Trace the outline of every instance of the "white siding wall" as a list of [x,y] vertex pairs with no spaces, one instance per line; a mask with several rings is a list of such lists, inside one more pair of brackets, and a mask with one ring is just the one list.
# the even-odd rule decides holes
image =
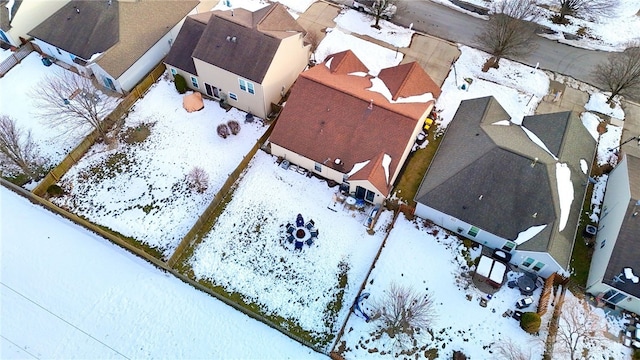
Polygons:
[[23,0],[14,17],[11,21],[11,29],[5,32],[4,32],[11,44],[18,47],[21,43],[19,37],[26,39],[30,37],[26,34],[33,29],[65,5],[70,0]]
[[[463,221],[417,202],[415,215],[432,221],[437,225],[442,227],[452,232],[468,238],[482,245],[493,249],[498,248],[502,248],[508,240],[495,235],[484,230],[480,229],[475,237],[469,234],[472,225]],[[537,274],[545,278],[555,272],[564,272],[564,270],[548,253],[542,252],[524,251],[518,250],[516,245],[516,249],[511,252],[512,258],[510,262],[523,268],[522,263],[528,256],[534,259],[534,263],[528,268],[529,271],[534,272],[531,268],[538,262],[542,262],[545,265]]]
[[636,314],[640,314],[640,299],[639,299],[612,287],[608,285],[599,282],[587,288],[587,292],[597,297],[599,294],[603,294],[610,290],[613,290],[623,294],[627,295],[627,298],[617,303],[616,306],[632,312]]
[[82,74],[89,77],[92,73],[90,69],[80,65],[73,62],[74,55],[45,42],[38,39],[34,39],[33,41],[42,51],[44,53],[66,64],[75,68]]

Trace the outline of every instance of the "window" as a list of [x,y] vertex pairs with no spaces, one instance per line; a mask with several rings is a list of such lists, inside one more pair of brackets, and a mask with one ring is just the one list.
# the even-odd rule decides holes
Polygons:
[[473,226],[469,229],[468,234],[474,237],[479,233],[479,228]]
[[625,299],[627,296],[615,290],[611,289],[604,294],[603,297],[607,302],[614,304],[616,304]]
[[606,240],[607,239],[603,239],[601,243],[600,248],[601,249],[605,246]]
[[177,70],[175,68],[171,68],[170,70],[171,74],[175,76],[177,74]]
[[530,267],[533,262],[536,261],[532,258],[528,257],[522,264],[524,267]]
[[236,101],[238,100],[237,95],[235,93],[229,92],[229,98],[230,98]]
[[193,87],[198,88],[199,88],[198,83],[198,82],[197,78],[196,78],[192,76],[191,75],[191,80]]
[[255,94],[254,85],[254,84],[250,82],[243,79],[238,79],[239,83],[239,86],[241,90],[247,92],[251,94]]
[[314,169],[316,170],[314,171],[321,172],[322,170],[322,165],[319,163],[315,163]]
[[57,51],[59,55],[62,55],[62,53],[59,48],[56,48]]
[[375,198],[375,193],[369,190],[368,189],[365,196],[365,200],[370,201],[368,202],[373,202]]
[[511,241],[508,241],[503,245],[502,250],[510,252],[514,249],[516,244],[515,243]]
[[545,265],[545,264],[541,262],[537,262],[535,266],[532,269],[537,272],[538,271],[540,271]]

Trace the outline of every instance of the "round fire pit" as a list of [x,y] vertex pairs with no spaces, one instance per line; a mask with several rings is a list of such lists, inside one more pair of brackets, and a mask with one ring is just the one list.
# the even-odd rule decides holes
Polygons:
[[303,229],[299,228],[301,229],[297,229],[296,234],[295,233],[296,238],[301,239],[305,238],[306,234],[306,233]]

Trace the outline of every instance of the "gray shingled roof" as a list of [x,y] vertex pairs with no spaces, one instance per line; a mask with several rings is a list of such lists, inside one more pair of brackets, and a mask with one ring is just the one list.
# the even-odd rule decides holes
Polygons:
[[526,122],[551,151],[557,152],[559,161],[569,165],[574,186],[574,199],[567,224],[562,232],[557,228],[560,211],[556,174],[556,160],[531,140],[520,126],[494,124],[510,117],[492,96],[462,101],[454,118],[447,129],[443,139],[415,197],[416,201],[450,215],[507,239],[515,239],[519,233],[532,226],[547,224],[545,229],[530,240],[518,246],[519,250],[548,251],[564,268],[568,266],[578,219],[586,188],[582,184],[587,179],[580,169],[580,158],[591,164],[595,151],[595,142],[578,118],[569,113],[546,114],[527,117]]
[[[627,205],[626,213],[605,273],[603,282],[638,298],[640,298],[640,283],[635,284],[630,281],[625,280],[625,283],[618,282],[614,282],[613,278],[622,272],[625,267],[632,268],[636,276],[640,276],[640,205],[636,205],[640,198],[640,158],[626,154],[627,166],[627,172],[630,188],[631,198]],[[637,211],[637,215],[633,216]]]
[[287,12],[281,4],[276,3],[253,12],[238,8],[233,11],[214,11],[203,34],[193,52],[193,57],[223,69],[257,83],[262,83],[282,39],[297,33],[304,35],[304,30]]
[[110,6],[107,0],[76,0],[70,2],[29,32],[30,35],[86,60],[90,59],[93,54],[105,52],[119,41],[119,1],[112,1]]
[[11,22],[15,16],[23,0],[15,0],[11,10],[11,14],[9,13],[9,9],[5,6],[10,2],[7,0],[0,0],[0,30],[7,31],[11,29]]
[[[165,63],[174,67],[185,71],[191,74],[197,74],[193,59],[191,55],[199,41],[206,27],[206,22],[199,21],[197,17],[189,16],[186,19],[178,35],[173,43],[170,51],[165,58]],[[210,17],[211,13],[206,13]]]

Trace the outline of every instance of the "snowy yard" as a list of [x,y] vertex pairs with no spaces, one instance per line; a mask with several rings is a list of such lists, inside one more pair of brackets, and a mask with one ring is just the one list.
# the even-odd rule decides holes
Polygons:
[[[336,212],[327,207],[338,188],[328,188],[326,181],[306,177],[296,172],[279,167],[272,156],[260,151],[254,158],[230,201],[210,232],[206,234],[188,262],[198,280],[205,280],[215,286],[222,286],[226,292],[239,294],[245,303],[258,305],[262,313],[287,319],[285,326],[293,329],[294,333],[302,334],[320,347],[327,346],[342,324],[382,242],[392,214],[387,211],[382,213],[374,235],[368,235],[364,224],[366,213],[341,207]],[[307,220],[313,220],[319,232],[318,240],[312,245],[296,251],[285,239],[287,223],[295,223],[298,212]]]
[[62,68],[54,65],[49,67],[44,66],[38,53],[33,52],[7,73],[4,77],[0,78],[0,97],[3,103],[1,114],[9,116],[16,120],[18,128],[31,132],[34,141],[38,146],[42,157],[47,158],[49,163],[55,167],[71,150],[77,146],[92,129],[90,126],[74,128],[70,127],[57,127],[53,128],[47,123],[46,119],[36,116],[36,108],[31,92],[47,90],[39,87],[40,82],[47,76],[59,74],[67,71]]
[[[182,95],[178,94],[171,82],[162,77],[132,109],[119,134],[119,145],[112,150],[104,144],[97,144],[61,179],[60,184],[65,190],[65,196],[53,199],[54,203],[94,222],[143,243],[160,252],[162,256],[170,256],[177,245],[211,201],[222,185],[267,128],[258,121],[244,125],[245,114],[235,109],[226,112],[215,102],[206,99],[204,110],[188,113],[182,108]],[[209,188],[201,193],[189,188],[185,177],[196,167],[203,169],[209,176]],[[241,132],[224,139],[217,135],[216,126],[226,122],[234,120],[241,124]]]
[[211,297],[75,224],[31,203],[5,188],[0,186],[1,227],[0,234],[0,359],[221,359],[329,359],[323,355],[316,353],[268,326],[253,319]]

